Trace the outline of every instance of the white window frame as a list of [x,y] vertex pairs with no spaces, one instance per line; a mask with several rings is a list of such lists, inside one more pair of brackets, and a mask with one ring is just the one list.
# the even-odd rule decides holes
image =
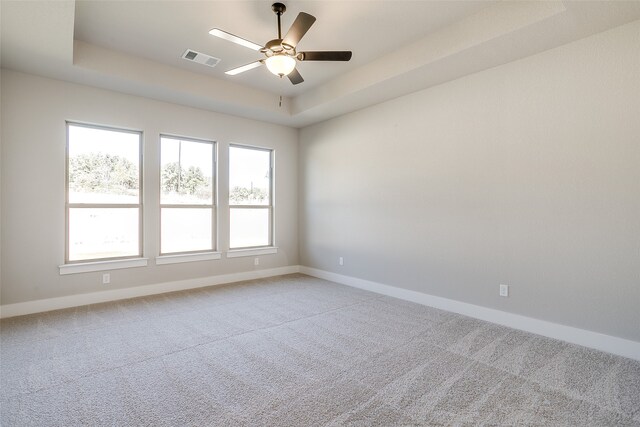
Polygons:
[[[270,161],[269,170],[269,203],[266,205],[234,205],[228,202],[229,210],[229,252],[226,257],[234,257],[233,253],[238,254],[234,256],[250,256],[242,253],[249,250],[264,248],[274,248],[274,202],[275,160],[275,150],[271,148],[232,143],[228,148],[238,148],[269,152]],[[231,211],[234,209],[267,209],[269,214],[268,219],[269,230],[268,231],[268,241],[266,245],[241,247],[231,247]],[[230,152],[228,157],[228,168],[229,174],[231,173]],[[229,193],[232,191],[229,185]]]
[[[144,234],[143,231],[143,131],[101,125],[89,124],[78,122],[66,121],[65,173],[65,265],[95,263],[124,260],[138,259],[142,258],[144,245],[143,238]],[[117,132],[134,134],[138,134],[139,170],[139,179],[138,200],[138,204],[114,203],[69,203],[69,194],[69,129],[71,126],[80,127]],[[75,209],[78,208],[138,208],[138,253],[134,255],[119,257],[91,258],[76,260],[69,260],[70,248],[69,234],[70,232],[70,209]]]
[[[215,259],[221,258],[216,252],[218,247],[218,233],[217,185],[217,142],[213,140],[200,139],[191,137],[185,137],[168,134],[160,134],[159,143],[159,213],[159,246],[158,251],[159,255],[156,259],[156,264],[163,264],[195,261]],[[161,162],[162,144],[163,138],[181,141],[185,141],[208,144],[212,144],[212,199],[211,204],[162,204],[162,166]],[[170,252],[162,252],[162,212],[163,208],[194,209],[211,209],[211,241],[212,249],[188,251]],[[198,256],[198,254],[211,254],[211,256]]]

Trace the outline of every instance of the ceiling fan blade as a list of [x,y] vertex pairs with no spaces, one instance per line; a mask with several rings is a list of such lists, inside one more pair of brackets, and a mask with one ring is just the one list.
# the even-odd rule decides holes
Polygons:
[[292,84],[296,85],[303,82],[304,80],[296,68],[294,68],[292,72],[288,74],[288,77]]
[[230,75],[236,75],[243,72],[247,71],[260,66],[264,63],[264,60],[259,60],[230,70],[229,70],[225,72],[225,74]]
[[286,47],[295,48],[298,43],[310,28],[317,19],[313,16],[303,12],[299,13],[294,22],[283,39],[282,44],[288,46]]
[[309,52],[301,52],[297,54],[297,59],[301,61],[349,61],[352,56],[352,51],[311,51]]
[[217,28],[215,28],[211,30],[210,29],[209,34],[223,39],[249,48],[258,51],[260,51],[263,47],[259,45],[247,40],[224,31]]

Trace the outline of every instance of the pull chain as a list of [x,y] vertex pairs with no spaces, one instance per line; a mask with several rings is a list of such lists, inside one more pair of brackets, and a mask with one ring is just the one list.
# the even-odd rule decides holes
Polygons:
[[282,107],[282,95],[280,95],[279,100],[279,107]]

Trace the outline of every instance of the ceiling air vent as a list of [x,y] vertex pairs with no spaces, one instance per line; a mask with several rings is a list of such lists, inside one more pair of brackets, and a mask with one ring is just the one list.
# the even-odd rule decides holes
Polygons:
[[190,49],[188,49],[183,53],[182,58],[191,61],[211,67],[215,67],[220,61],[220,59],[198,52],[194,51]]

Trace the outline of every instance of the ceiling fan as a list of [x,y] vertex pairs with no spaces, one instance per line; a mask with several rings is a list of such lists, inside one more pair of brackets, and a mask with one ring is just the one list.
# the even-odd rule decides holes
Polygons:
[[215,36],[238,44],[263,53],[267,57],[227,71],[227,75],[235,75],[247,71],[265,64],[270,72],[281,77],[286,75],[294,86],[305,81],[296,68],[297,61],[349,61],[352,56],[352,51],[316,51],[296,52],[296,46],[317,19],[313,16],[303,12],[299,13],[286,35],[282,38],[281,29],[281,16],[286,10],[286,6],[281,3],[274,3],[271,8],[277,16],[278,38],[268,41],[263,47],[257,44],[217,28],[212,29],[209,33]]

